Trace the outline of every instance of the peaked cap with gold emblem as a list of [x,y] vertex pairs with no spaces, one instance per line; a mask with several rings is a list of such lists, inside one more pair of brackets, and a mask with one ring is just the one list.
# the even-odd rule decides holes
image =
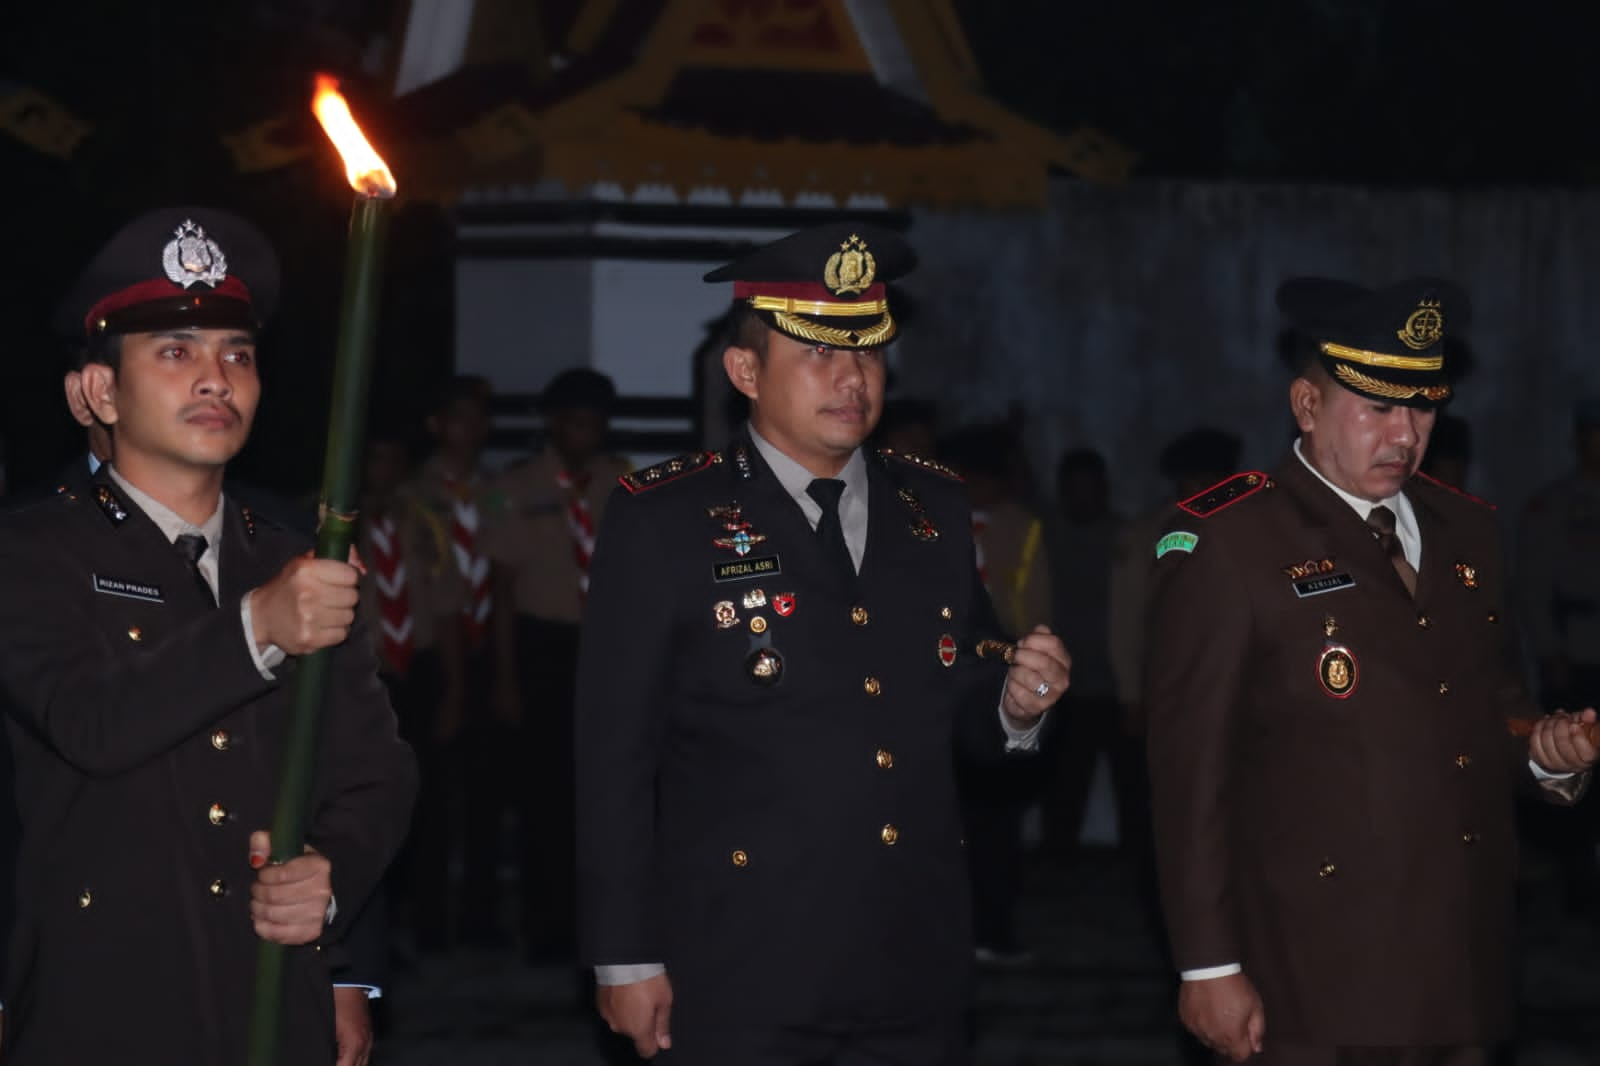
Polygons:
[[705,282],[734,282],[734,300],[747,303],[774,329],[800,341],[836,348],[863,349],[882,347],[893,340],[899,329],[889,309],[885,283],[907,274],[914,265],[914,254],[901,237],[876,227],[848,222],[811,227],[759,248],[705,275]]
[[270,314],[276,300],[279,278],[278,259],[269,241],[253,224],[230,212],[206,207],[173,207],[148,211],[126,224],[99,251],[80,274],[58,311],[58,326],[65,332],[82,331],[87,337],[189,328],[236,328],[254,331]]
[[1467,322],[1470,311],[1466,293],[1453,283],[1437,278],[1414,278],[1376,289],[1327,278],[1306,277],[1288,280],[1278,288],[1277,303],[1294,327],[1316,346],[1322,363],[1334,380],[1353,392],[1384,403],[1418,407],[1435,407],[1447,401],[1452,392],[1444,342],[1447,329],[1457,330]]

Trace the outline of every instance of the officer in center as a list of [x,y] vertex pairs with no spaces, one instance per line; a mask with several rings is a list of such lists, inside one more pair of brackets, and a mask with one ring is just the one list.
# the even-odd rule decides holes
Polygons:
[[599,533],[580,651],[576,731],[581,954],[597,971],[600,1014],[643,1054],[685,1064],[912,1063],[928,1066],[966,1062],[964,1026],[973,953],[961,827],[951,753],[956,742],[997,760],[1036,744],[1041,717],[1068,686],[1069,660],[1061,641],[1041,626],[985,660],[975,648],[1002,635],[975,569],[969,504],[957,478],[930,462],[862,446],[882,413],[886,347],[897,335],[884,284],[910,268],[911,250],[895,236],[863,225],[827,225],[790,235],[706,276],[735,286],[723,369],[752,407],[748,427],[724,452],[696,452],[622,478]]

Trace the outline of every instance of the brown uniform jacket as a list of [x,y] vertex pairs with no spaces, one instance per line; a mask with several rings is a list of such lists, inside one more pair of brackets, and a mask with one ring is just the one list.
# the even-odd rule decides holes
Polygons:
[[[514,572],[514,611],[550,621],[576,623],[581,619],[580,576],[568,514],[568,495],[558,482],[562,462],[548,449],[502,472],[492,483],[503,513],[486,545],[492,560]],[[583,491],[596,531],[617,479],[628,472],[628,464],[616,456],[599,455],[590,462],[590,479]]]
[[[1207,518],[1175,510],[1168,531],[1194,535],[1191,550],[1171,547],[1156,563],[1146,674],[1154,816],[1164,904],[1177,968],[1184,970],[1240,962],[1264,999],[1269,1039],[1324,1045],[1485,1045],[1507,1034],[1511,1021],[1515,858],[1514,793],[1529,777],[1527,743],[1509,737],[1506,717],[1534,715],[1513,668],[1500,540],[1490,509],[1454,491],[1416,477],[1404,489],[1416,512],[1423,547],[1414,601],[1361,518],[1291,454],[1272,478],[1241,475],[1188,503]],[[1340,645],[1355,665],[1353,685],[1339,698],[1339,670],[1318,670],[1330,645]],[[1295,579],[1284,568],[1327,560],[1313,577]]]

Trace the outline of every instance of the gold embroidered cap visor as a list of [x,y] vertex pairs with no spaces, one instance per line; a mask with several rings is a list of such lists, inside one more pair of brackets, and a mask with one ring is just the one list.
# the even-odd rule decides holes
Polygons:
[[1446,330],[1457,331],[1468,321],[1470,309],[1464,290],[1443,279],[1418,277],[1376,289],[1330,278],[1306,277],[1285,281],[1277,291],[1277,305],[1297,331],[1316,348],[1320,362],[1335,381],[1353,392],[1384,403],[1418,407],[1437,407],[1452,395],[1451,369],[1446,348]]
[[761,247],[705,275],[706,282],[734,282],[734,300],[751,308],[774,330],[807,343],[847,349],[881,348],[894,340],[900,328],[890,308],[886,283],[905,275],[915,263],[912,251],[897,235],[871,225],[846,222],[808,228]]

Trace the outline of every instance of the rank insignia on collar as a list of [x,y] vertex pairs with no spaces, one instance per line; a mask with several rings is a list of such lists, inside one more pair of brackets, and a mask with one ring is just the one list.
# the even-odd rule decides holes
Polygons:
[[748,554],[754,545],[761,543],[767,539],[765,535],[757,533],[751,533],[746,530],[741,530],[729,537],[714,538],[713,542],[717,547],[732,550],[741,557]]
[[255,515],[252,509],[248,507],[241,507],[241,516],[247,535],[253,538],[256,533],[256,524]]
[[96,500],[102,511],[114,524],[119,525],[128,518],[128,513],[126,509],[113,491],[107,485],[97,485],[96,490]]
[[796,606],[796,598],[794,593],[778,593],[773,596],[772,604],[776,613],[785,617],[793,614]]
[[1466,589],[1474,589],[1478,588],[1478,582],[1476,568],[1470,564],[1463,562],[1458,562],[1455,566],[1455,571],[1459,580]]
[[740,624],[735,605],[732,601],[721,601],[713,605],[713,613],[716,626],[720,629],[730,629]]
[[1348,647],[1330,642],[1323,650],[1317,662],[1317,672],[1319,682],[1327,694],[1338,699],[1348,698],[1355,690],[1358,680],[1358,669],[1355,657]]
[[169,280],[185,289],[196,283],[203,283],[214,288],[227,278],[227,263],[224,254],[215,241],[206,236],[204,229],[187,219],[175,232],[175,237],[163,248],[162,259],[163,269]]

